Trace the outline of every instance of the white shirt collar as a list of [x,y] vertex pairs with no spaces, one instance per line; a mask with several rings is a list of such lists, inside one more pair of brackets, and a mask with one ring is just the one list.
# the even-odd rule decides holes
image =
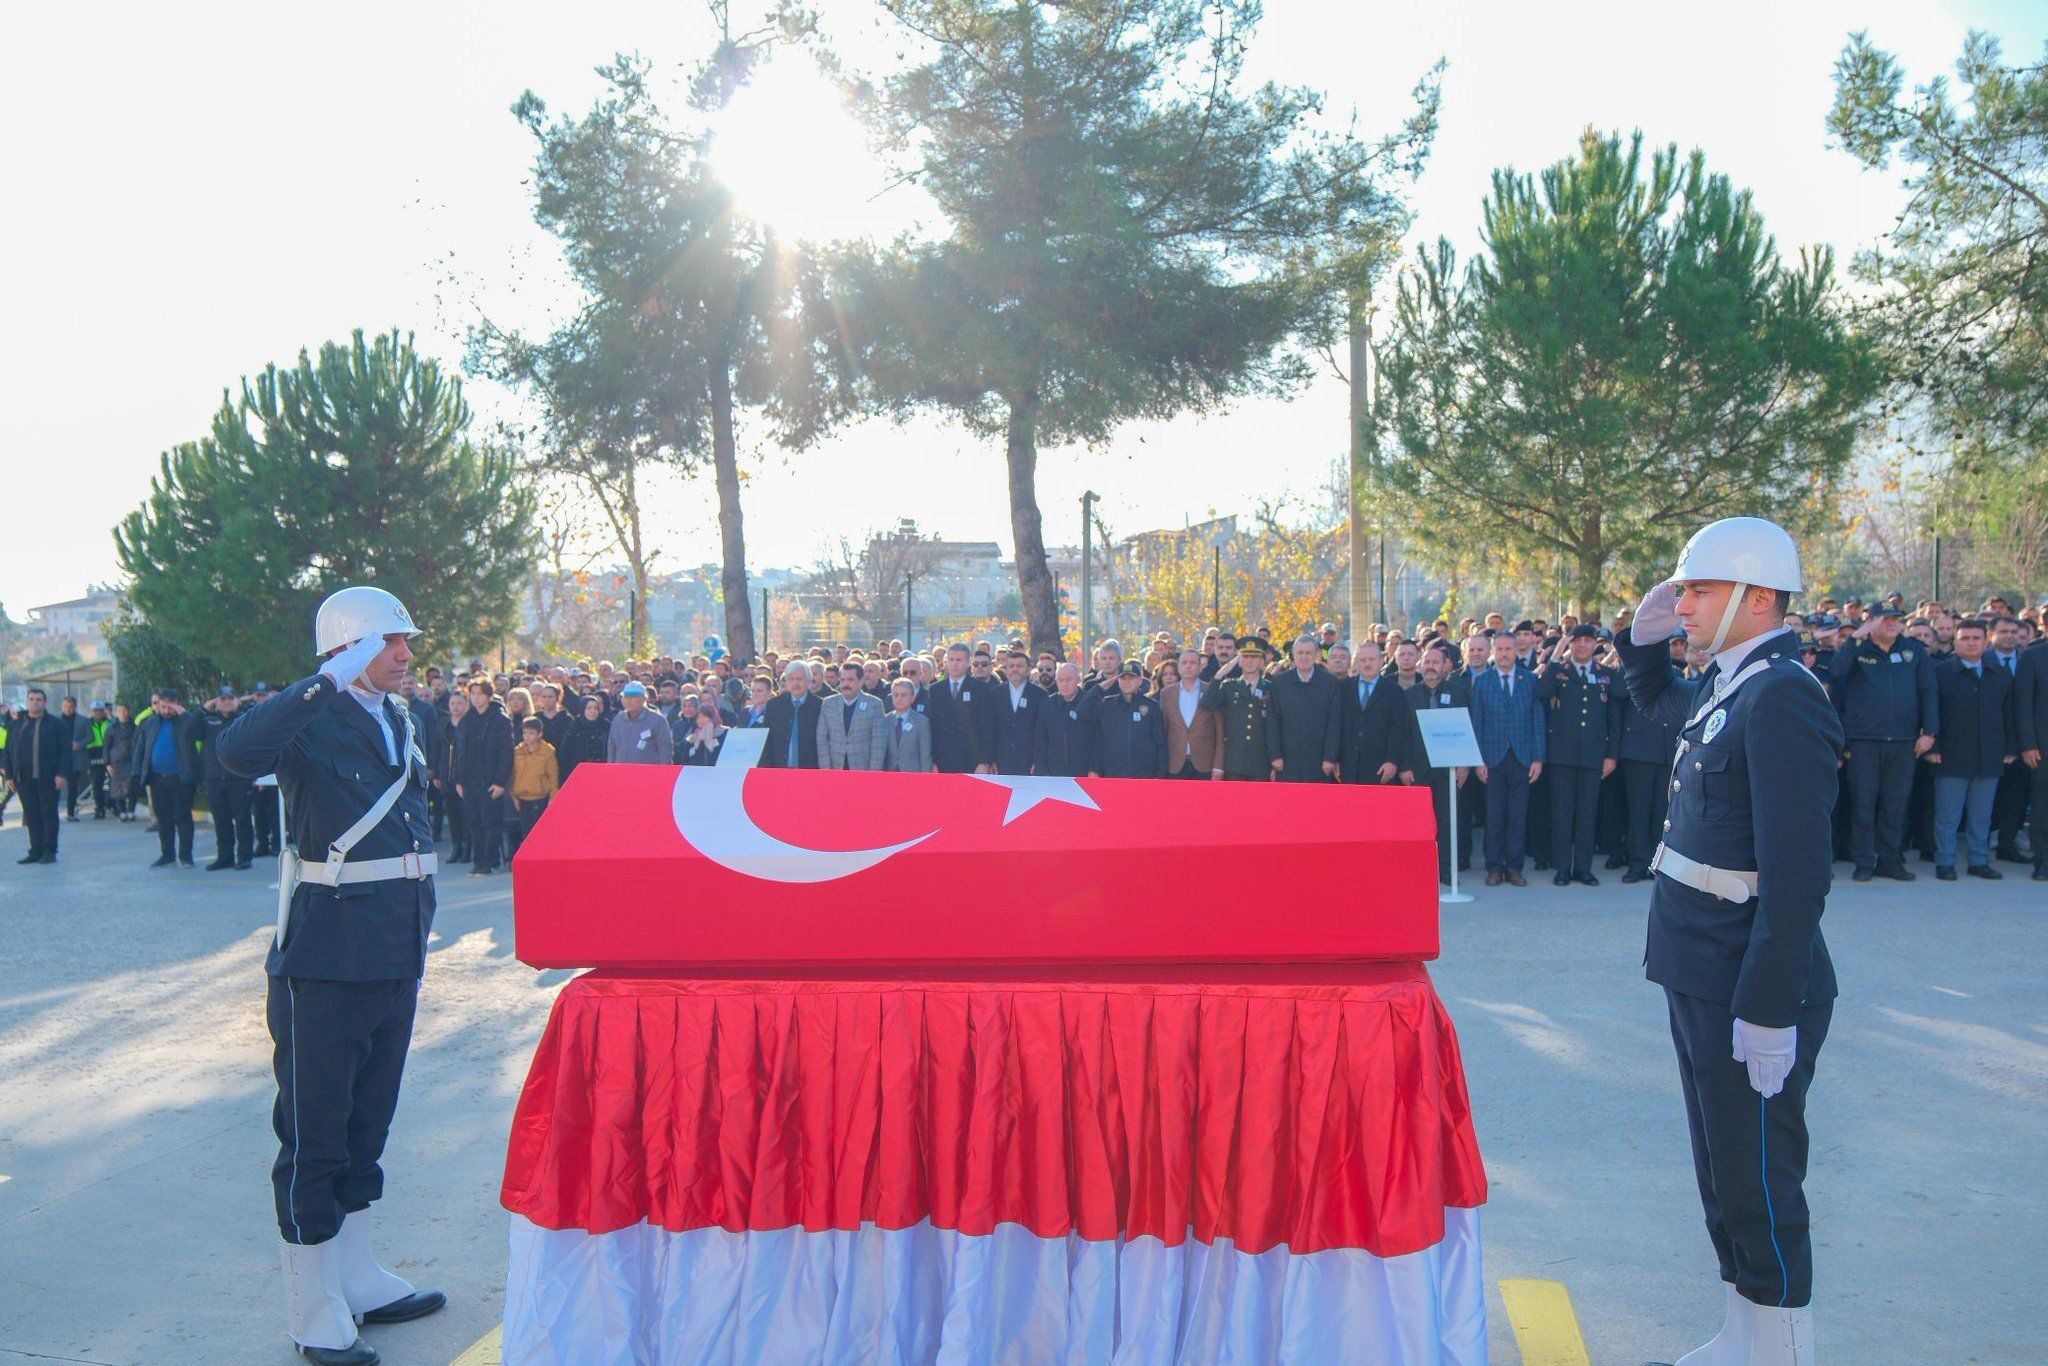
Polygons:
[[1760,647],[1788,631],[1782,626],[1735,645],[1727,646],[1714,656],[1720,686],[1724,687]]

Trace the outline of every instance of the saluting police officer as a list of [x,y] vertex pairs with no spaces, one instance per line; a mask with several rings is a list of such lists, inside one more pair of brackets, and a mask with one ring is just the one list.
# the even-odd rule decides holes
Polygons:
[[[1835,976],[1819,924],[1830,879],[1828,830],[1843,730],[1823,687],[1799,662],[1797,637],[1781,625],[1790,594],[1802,588],[1796,546],[1780,527],[1756,518],[1730,518],[1708,525],[1687,542],[1672,580],[1650,589],[1617,643],[1633,703],[1654,718],[1678,722],[1680,735],[1662,843],[1655,854],[1645,973],[1664,988],[1690,1127],[1697,1181],[1727,1296],[1724,1324],[1715,1339],[1681,1359],[1682,1366],[1812,1363],[1810,1219],[1802,1187],[1809,1147],[1803,1107],[1836,996]],[[1682,680],[1671,666],[1666,641],[1680,628],[1713,658],[1698,680]]]
[[1556,869],[1554,883],[1562,887],[1575,881],[1592,887],[1599,883],[1591,868],[1595,850],[1595,829],[1601,781],[1615,770],[1620,728],[1620,695],[1609,672],[1592,660],[1598,641],[1598,627],[1580,623],[1569,631],[1569,656],[1544,666],[1535,685],[1535,698],[1548,704],[1546,775],[1550,783],[1550,853]]
[[219,759],[228,770],[248,777],[276,772],[286,811],[286,850],[280,863],[280,926],[268,959],[268,1015],[278,1093],[272,1119],[281,1146],[272,1173],[286,1292],[288,1333],[300,1352],[325,1366],[364,1366],[379,1359],[356,1325],[402,1322],[435,1312],[446,1302],[440,1291],[420,1291],[379,1265],[372,1250],[371,1204],[384,1192],[380,1160],[399,1093],[435,904],[435,860],[427,815],[428,769],[408,710],[393,697],[412,658],[407,641],[419,632],[399,600],[381,588],[345,587],[322,602],[314,624],[320,671],[292,684],[237,718],[218,738]]
[[1271,781],[1275,755],[1269,732],[1271,700],[1263,670],[1270,648],[1264,638],[1254,635],[1240,639],[1236,654],[1203,693],[1199,706],[1223,712],[1224,745],[1221,770],[1212,771],[1212,778],[1241,781]]
[[1846,774],[1851,801],[1849,840],[1855,881],[1869,881],[1874,874],[1909,882],[1916,877],[1904,864],[1903,845],[1907,801],[1914,781],[1915,761],[1933,746],[1937,723],[1937,687],[1929,651],[1918,641],[1901,635],[1899,608],[1880,601],[1829,661],[1848,745]]

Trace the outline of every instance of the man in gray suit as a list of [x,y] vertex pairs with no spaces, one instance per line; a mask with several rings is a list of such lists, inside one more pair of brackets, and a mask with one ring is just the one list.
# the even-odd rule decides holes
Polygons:
[[884,758],[884,711],[881,701],[863,690],[863,671],[860,663],[848,662],[839,666],[839,695],[823,701],[818,726],[817,743],[820,769],[881,770]]
[[919,687],[908,678],[899,678],[891,684],[892,713],[886,718],[884,728],[884,770],[896,772],[929,772],[933,769],[930,741],[930,721],[926,715],[914,709]]

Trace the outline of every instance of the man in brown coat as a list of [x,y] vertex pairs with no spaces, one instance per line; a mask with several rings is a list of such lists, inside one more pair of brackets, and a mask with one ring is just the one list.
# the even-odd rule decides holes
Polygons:
[[1168,777],[1183,779],[1207,779],[1222,768],[1222,713],[1199,706],[1203,690],[1201,653],[1193,648],[1181,651],[1178,658],[1179,682],[1158,698],[1165,720]]

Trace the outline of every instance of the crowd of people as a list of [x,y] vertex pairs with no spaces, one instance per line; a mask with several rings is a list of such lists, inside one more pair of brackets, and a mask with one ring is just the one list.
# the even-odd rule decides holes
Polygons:
[[[1213,626],[1184,641],[1167,630],[1129,648],[1113,638],[1062,659],[1012,638],[909,650],[900,639],[735,660],[713,636],[691,656],[420,670],[403,685],[415,739],[430,771],[432,832],[475,877],[500,872],[577,765],[588,763],[714,764],[732,729],[764,729],[759,763],[780,767],[1428,786],[1438,813],[1440,879],[1480,856],[1488,885],[1524,886],[1527,863],[1565,884],[1597,884],[1596,863],[1634,883],[1648,877],[1664,819],[1676,734],[1629,706],[1611,639],[1629,621],[1515,620],[1492,613],[1405,631],[1378,625],[1348,645],[1330,622],[1279,643],[1265,627],[1239,634]],[[1846,735],[1834,851],[1856,878],[1914,879],[1907,855],[1916,850],[1941,879],[2001,877],[1997,862],[2031,863],[2033,879],[2048,881],[2048,769],[2040,761],[2048,726],[2048,666],[2039,613],[1993,597],[1974,615],[1894,596],[1870,602],[1825,599],[1785,620],[1842,716]],[[203,792],[216,843],[209,871],[246,869],[279,846],[275,795],[220,766],[214,743],[243,707],[262,704],[271,689],[258,682],[245,692],[225,686],[194,711],[174,688],[155,693],[138,721],[125,706],[63,698],[53,712],[40,688],[4,721],[7,798],[21,797],[30,863],[55,863],[60,827],[89,803],[91,818],[136,821],[145,801],[161,867],[193,866],[194,800]],[[1471,768],[1430,764],[1416,713],[1435,708],[1468,709],[1483,761]],[[1707,662],[1680,637],[1670,642],[1674,667],[1696,674]]]

